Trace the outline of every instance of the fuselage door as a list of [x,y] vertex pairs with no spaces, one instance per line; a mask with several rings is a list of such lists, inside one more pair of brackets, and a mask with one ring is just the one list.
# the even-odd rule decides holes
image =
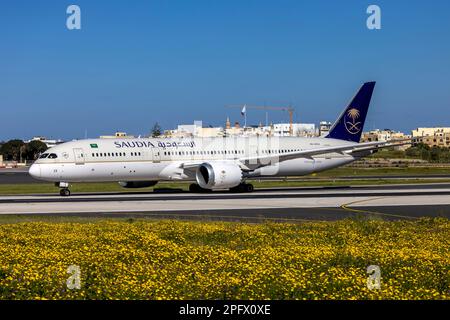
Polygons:
[[85,162],[84,156],[85,158],[85,156],[82,148],[75,148],[73,149],[75,160],[75,164],[84,164]]
[[152,148],[152,161],[155,162],[160,162],[161,157],[160,152],[160,148],[154,147],[156,148]]

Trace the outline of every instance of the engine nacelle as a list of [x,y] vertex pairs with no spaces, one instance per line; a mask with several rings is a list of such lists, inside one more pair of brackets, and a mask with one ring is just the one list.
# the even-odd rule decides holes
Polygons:
[[229,163],[211,162],[213,163],[204,163],[199,166],[196,171],[196,180],[200,187],[207,189],[222,189],[231,188],[236,186],[240,184],[242,180],[242,170],[238,165]]
[[128,182],[119,182],[119,185],[123,187],[124,188],[141,188],[150,187],[156,185],[158,181],[130,181]]

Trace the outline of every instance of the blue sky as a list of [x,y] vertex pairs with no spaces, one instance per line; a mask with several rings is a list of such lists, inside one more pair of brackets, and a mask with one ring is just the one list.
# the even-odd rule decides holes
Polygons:
[[[86,129],[90,138],[121,130],[134,134],[147,134],[156,120],[166,129],[201,119],[205,125],[223,125],[227,115],[234,121],[243,121],[238,109],[224,108],[230,104],[292,104],[296,109],[295,122],[333,121],[364,81],[376,80],[377,84],[365,128],[389,128],[408,131],[418,126],[450,125],[450,1],[377,1],[350,0],[332,1],[282,1],[106,1],[82,0],[26,1],[17,0],[0,2],[0,140],[15,138],[29,138],[35,135],[67,139],[84,137]],[[374,31],[366,28],[366,9],[370,3],[380,5],[382,12],[382,29]],[[69,31],[66,27],[66,9],[71,3],[81,6],[82,29]],[[265,112],[249,110],[248,123],[265,122]],[[269,112],[270,121],[288,121],[288,115],[281,112]]]

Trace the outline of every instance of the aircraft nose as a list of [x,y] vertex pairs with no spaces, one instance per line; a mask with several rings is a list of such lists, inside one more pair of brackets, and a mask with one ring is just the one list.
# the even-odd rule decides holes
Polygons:
[[40,178],[41,176],[41,169],[39,164],[34,164],[30,166],[29,173],[32,177],[36,178]]

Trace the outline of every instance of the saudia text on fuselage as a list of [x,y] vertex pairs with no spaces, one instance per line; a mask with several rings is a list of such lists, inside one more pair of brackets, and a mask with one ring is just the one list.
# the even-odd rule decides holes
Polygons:
[[131,140],[129,141],[115,141],[114,144],[117,148],[153,148],[157,147],[165,149],[168,148],[175,148],[184,147],[195,148],[195,142],[191,140],[187,141],[160,141],[140,140]]

